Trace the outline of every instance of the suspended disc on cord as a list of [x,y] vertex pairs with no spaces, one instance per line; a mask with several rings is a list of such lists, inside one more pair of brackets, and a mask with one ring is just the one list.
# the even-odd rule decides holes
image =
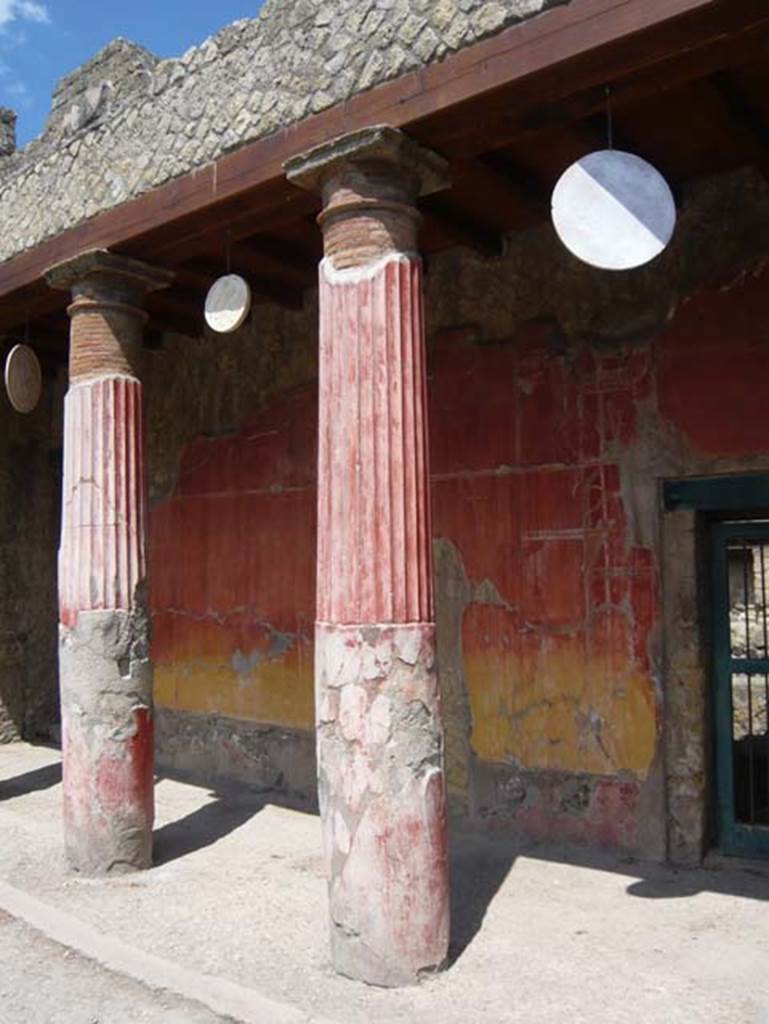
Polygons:
[[569,167],[556,184],[552,197],[552,218],[557,234],[565,246],[582,261],[601,269],[624,270],[642,266],[663,251],[671,239],[676,221],[675,201],[667,182],[653,166],[636,155],[613,149],[591,153]]
[[40,398],[42,387],[42,375],[39,361],[34,351],[26,344],[16,344],[8,354],[5,366],[5,385],[9,399],[14,409],[21,413],[29,413],[35,408]]
[[205,304],[205,320],[209,327],[218,333],[231,333],[241,326],[248,315],[251,303],[251,291],[247,282],[237,274],[229,274],[218,279],[209,289]]

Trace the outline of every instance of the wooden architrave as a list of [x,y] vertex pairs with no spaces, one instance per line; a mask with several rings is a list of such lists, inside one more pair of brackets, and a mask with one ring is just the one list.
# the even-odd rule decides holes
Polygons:
[[[491,151],[506,134],[495,120],[503,109],[501,127],[509,133],[523,130],[526,115],[612,81],[640,74],[643,88],[664,87],[652,72],[664,66],[680,75],[689,62],[693,78],[720,67],[719,53],[747,34],[769,30],[769,12],[762,0],[609,0],[579,0],[512,27],[491,38],[357,96],[344,103],[252,143],[74,227],[0,265],[0,329],[16,322],[15,308],[36,308],[45,291],[40,279],[44,269],[83,250],[100,247],[172,264],[180,261],[190,239],[203,236],[229,222],[253,225],[254,232],[307,214],[307,198],[285,182],[283,161],[322,141],[364,125],[388,122],[445,151],[456,151],[462,123],[477,152],[479,131]],[[515,112],[515,126],[510,126],[510,110]]]

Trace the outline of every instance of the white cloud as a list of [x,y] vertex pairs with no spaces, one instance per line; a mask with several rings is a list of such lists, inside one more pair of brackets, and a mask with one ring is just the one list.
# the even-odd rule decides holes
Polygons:
[[42,23],[50,22],[50,18],[47,6],[37,0],[0,0],[0,29],[16,20],[24,20]]
[[[0,54],[10,57],[12,53],[25,45],[27,40],[26,34],[22,26],[24,22],[49,23],[50,19],[48,7],[39,0],[0,0]],[[13,68],[0,57],[0,104],[8,103],[16,109],[29,109],[33,103],[33,97],[26,83],[16,77]]]
[[51,20],[46,5],[35,0],[18,0],[17,9],[18,7],[19,17],[27,19],[31,21],[42,23],[47,23]]
[[0,91],[0,95],[4,93],[8,100],[9,105],[17,111],[24,109],[28,109],[32,106],[33,100],[32,94],[26,84],[20,80],[15,80],[11,82]]

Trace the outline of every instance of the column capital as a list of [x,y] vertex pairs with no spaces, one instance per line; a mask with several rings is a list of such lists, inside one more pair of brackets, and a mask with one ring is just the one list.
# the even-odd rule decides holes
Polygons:
[[364,267],[392,254],[415,255],[420,216],[416,206],[418,197],[448,187],[447,164],[443,158],[421,146],[398,129],[380,125],[358,130],[331,140],[289,160],[284,166],[289,181],[307,190],[321,192],[324,208],[318,218],[323,234],[326,260],[337,270]]
[[146,294],[170,286],[174,276],[173,271],[156,267],[133,258],[99,249],[80,253],[49,268],[43,273],[47,284],[53,289],[78,291],[87,288],[92,298],[109,297],[140,303]]
[[91,250],[79,254],[48,269],[44,275],[49,287],[71,291],[72,299],[68,312],[72,321],[70,353],[70,381],[115,374],[138,375],[138,357],[144,325],[147,319],[144,304],[146,294],[169,286],[174,276],[168,269],[155,267],[138,260],[104,250]]
[[447,188],[449,184],[447,161],[436,153],[420,145],[400,130],[386,125],[374,125],[338,136],[288,160],[283,166],[289,181],[306,191],[323,192],[327,182],[350,165],[389,165],[393,172],[413,179],[416,185],[415,196],[424,196]]

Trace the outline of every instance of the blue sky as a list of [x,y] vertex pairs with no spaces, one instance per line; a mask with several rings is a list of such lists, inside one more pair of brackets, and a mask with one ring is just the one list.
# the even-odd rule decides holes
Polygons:
[[12,107],[18,112],[17,133],[20,146],[42,131],[50,106],[50,98],[58,78],[81,64],[117,35],[140,43],[162,57],[181,55],[189,46],[199,43],[218,29],[239,18],[256,16],[261,5],[259,0],[94,0],[0,0],[0,105]]

